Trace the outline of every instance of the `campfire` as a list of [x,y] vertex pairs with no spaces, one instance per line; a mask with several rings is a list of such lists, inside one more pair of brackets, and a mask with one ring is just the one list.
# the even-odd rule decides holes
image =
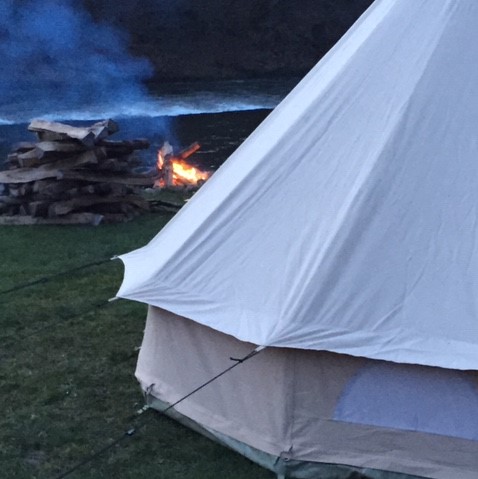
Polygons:
[[165,142],[158,152],[157,171],[141,174],[135,172],[142,162],[135,154],[137,150],[148,149],[148,140],[140,139],[115,141],[108,138],[120,128],[110,119],[86,127],[80,127],[42,120],[33,120],[27,128],[36,134],[38,142],[22,142],[16,145],[8,156],[6,162],[8,170],[0,171],[0,225],[63,224],[88,224],[113,223],[127,221],[144,212],[152,209],[168,213],[177,211],[181,205],[171,204],[158,199],[152,200],[143,194],[148,187],[192,189],[199,187],[209,178],[209,174],[185,161],[201,148],[197,142],[176,153],[169,143]]
[[175,153],[170,143],[167,140],[158,151],[156,164],[159,172],[159,178],[155,183],[155,188],[188,187],[200,187],[209,177],[211,173],[203,171],[187,162],[187,159],[200,149],[200,144],[196,142],[177,153]]

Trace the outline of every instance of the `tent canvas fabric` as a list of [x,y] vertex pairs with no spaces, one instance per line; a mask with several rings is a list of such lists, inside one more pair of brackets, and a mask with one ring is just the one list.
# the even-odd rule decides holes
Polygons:
[[[291,460],[341,463],[445,479],[454,466],[453,477],[472,477],[470,470],[478,471],[478,441],[472,430],[465,427],[476,412],[478,356],[478,227],[477,223],[478,187],[478,63],[474,60],[478,51],[478,3],[474,0],[377,0],[342,39],[296,87],[163,230],[147,246],[120,257],[125,265],[125,276],[117,296],[150,304],[152,312],[164,311],[220,334],[226,345],[229,336],[240,342],[268,347],[253,363],[273,354],[277,362],[271,370],[278,387],[285,384],[279,363],[291,353],[304,362],[320,353],[341,358],[341,369],[365,360],[368,365],[360,374],[347,376],[345,388],[356,392],[337,401],[333,415],[329,411],[316,426],[321,434],[341,437],[349,448],[324,451],[318,439],[299,447],[300,431],[307,442],[306,427],[296,429],[296,410],[281,409],[263,401],[294,432],[295,441],[279,442],[285,437],[277,417],[266,421],[270,430],[238,436],[238,430],[229,428],[224,414],[222,426],[202,415],[203,424],[246,445],[254,438],[256,448],[274,455],[292,450]],[[356,393],[372,387],[376,380],[401,393],[389,404],[402,410],[394,416],[394,408],[367,412],[368,401],[356,402]],[[139,358],[138,377],[144,385],[144,363],[158,354],[175,354],[160,342],[151,342],[155,329],[146,330],[145,344],[151,344]],[[388,438],[401,434],[408,439],[392,443],[401,461],[392,461],[375,440],[379,430]],[[324,358],[309,370],[311,385],[324,384],[330,360]],[[156,398],[170,403],[180,388],[171,384],[171,389],[155,391]],[[416,454],[412,438],[421,438],[435,454]],[[363,444],[352,444],[342,437],[355,431]],[[197,373],[208,357],[196,351]],[[168,373],[159,360],[155,381]],[[150,313],[149,322],[164,323],[163,315]],[[267,434],[281,447],[266,448]],[[250,365],[244,365],[252,382],[255,373]],[[370,448],[384,461],[368,458]],[[445,415],[443,406],[461,405]],[[186,354],[182,347],[175,353],[176,360]],[[281,392],[288,397],[293,383]],[[449,462],[442,458],[450,445]],[[421,384],[420,395],[410,394]],[[218,382],[210,394],[223,388]],[[311,402],[312,411],[323,404]],[[431,401],[437,395],[444,403]]]
[[[354,466],[371,478],[394,478],[403,476],[385,475],[380,471],[393,471],[408,475],[440,479],[476,479],[478,468],[478,373],[387,362],[322,351],[309,351],[291,348],[268,348],[175,407],[179,414],[200,426],[215,438],[255,461],[286,477],[336,479],[347,475],[339,475],[334,468],[327,476],[330,464]],[[164,409],[155,399],[172,404],[231,365],[230,357],[240,358],[248,354],[255,346],[159,308],[150,306],[136,373],[143,390],[148,392],[151,405]]]
[[118,295],[161,307],[254,344],[332,351],[378,359],[462,369],[476,369],[478,353],[478,274],[476,207],[478,203],[478,164],[477,160],[478,88],[477,37],[478,3],[473,0],[384,0],[377,2],[217,172],[190,203],[144,248],[124,256],[126,276]]

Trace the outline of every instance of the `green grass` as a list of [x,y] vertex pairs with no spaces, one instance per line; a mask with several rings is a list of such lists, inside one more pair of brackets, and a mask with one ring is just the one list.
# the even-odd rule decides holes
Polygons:
[[[240,456],[153,411],[134,419],[135,411],[142,407],[143,399],[134,375],[138,347],[141,343],[146,309],[145,305],[120,300],[95,309],[95,305],[114,296],[121,282],[123,268],[119,261],[109,261],[101,265],[58,277],[51,281],[0,296],[0,478],[53,478],[97,450],[109,444],[131,426],[145,424],[137,433],[69,476],[75,478],[264,479],[274,476]],[[0,232],[1,271],[0,291],[62,271],[129,251],[146,244],[164,225],[170,217],[150,214],[129,223],[96,227],[1,227]]]

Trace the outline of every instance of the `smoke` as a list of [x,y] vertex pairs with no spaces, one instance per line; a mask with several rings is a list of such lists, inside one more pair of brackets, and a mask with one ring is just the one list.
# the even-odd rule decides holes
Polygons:
[[72,0],[0,0],[0,84],[1,118],[16,120],[22,116],[53,115],[58,112],[73,111],[100,110],[108,105],[121,105],[125,109],[129,105],[147,100],[147,93],[141,82],[152,75],[152,68],[147,60],[132,57],[127,51],[128,39],[122,32],[107,24],[95,22],[89,14],[80,7],[80,2]]

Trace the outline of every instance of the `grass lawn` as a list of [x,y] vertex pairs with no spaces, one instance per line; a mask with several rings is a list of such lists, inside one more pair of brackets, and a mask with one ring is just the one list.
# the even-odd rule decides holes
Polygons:
[[[0,417],[0,478],[54,478],[93,452],[109,444],[131,426],[146,423],[137,433],[70,475],[71,478],[266,479],[274,476],[238,455],[152,411],[133,419],[135,412],[143,406],[143,398],[134,376],[137,348],[141,342],[147,306],[122,300],[94,309],[94,305],[114,296],[120,284],[123,270],[120,260],[108,262],[0,296],[0,397],[2,413]],[[46,276],[129,251],[146,244],[171,217],[157,214],[149,214],[125,224],[94,227],[66,227],[50,226],[0,227],[1,272],[0,291]]]

